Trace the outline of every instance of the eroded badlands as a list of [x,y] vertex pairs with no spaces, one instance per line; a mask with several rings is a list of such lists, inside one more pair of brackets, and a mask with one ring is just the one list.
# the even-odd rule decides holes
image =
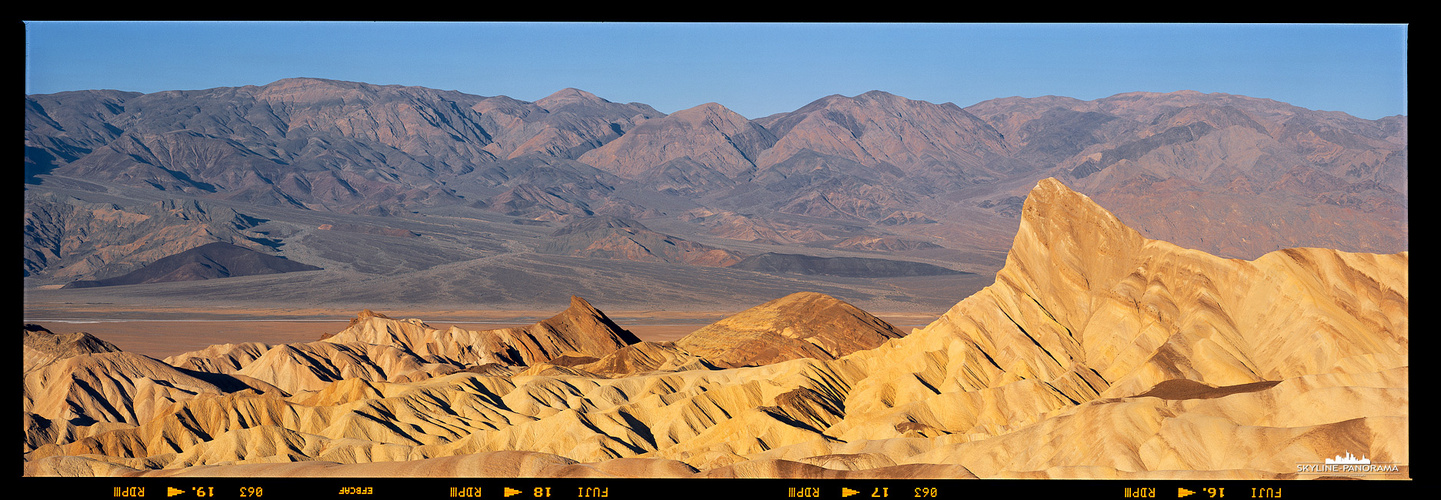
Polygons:
[[906,333],[831,296],[797,293],[723,320],[675,342],[643,342],[580,297],[557,316],[527,327],[490,330],[436,329],[419,320],[363,311],[342,331],[320,341],[272,345],[256,342],[218,345],[161,360],[126,352],[94,337],[27,326],[24,364],[25,474],[33,476],[604,476],[639,477],[1314,478],[1297,472],[1296,465],[1348,453],[1402,466],[1394,478],[1409,478],[1409,254],[1359,254],[1312,248],[1280,250],[1251,261],[1226,259],[1143,237],[1086,197],[1049,178],[1029,192],[1015,242],[995,283],[961,302],[926,327]]

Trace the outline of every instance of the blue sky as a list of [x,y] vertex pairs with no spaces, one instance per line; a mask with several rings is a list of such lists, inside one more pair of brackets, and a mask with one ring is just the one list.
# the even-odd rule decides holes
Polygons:
[[566,87],[580,88],[615,102],[643,102],[667,113],[715,101],[751,119],[792,110],[824,96],[882,90],[913,99],[964,106],[999,97],[1058,95],[1090,100],[1125,92],[1195,90],[1274,99],[1312,109],[1343,111],[1369,120],[1407,112],[1407,26],[1380,24],[1097,24],[577,23],[179,22],[26,22],[26,94],[102,88],[148,92],[265,84],[288,77],[316,77],[373,83],[412,85],[533,101]]

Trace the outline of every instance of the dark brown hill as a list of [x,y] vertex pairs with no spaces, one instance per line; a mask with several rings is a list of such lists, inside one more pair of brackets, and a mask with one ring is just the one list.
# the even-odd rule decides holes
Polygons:
[[229,243],[215,242],[160,259],[142,268],[118,277],[92,281],[80,280],[67,284],[66,288],[79,288],[197,280],[317,270],[321,268],[262,253]]
[[237,211],[232,208],[193,200],[171,199],[122,205],[116,203],[88,202],[73,197],[38,191],[27,191],[24,218],[24,246],[25,276],[61,282],[122,275],[162,258],[215,241],[254,245],[275,246],[275,238],[255,230],[264,220]]

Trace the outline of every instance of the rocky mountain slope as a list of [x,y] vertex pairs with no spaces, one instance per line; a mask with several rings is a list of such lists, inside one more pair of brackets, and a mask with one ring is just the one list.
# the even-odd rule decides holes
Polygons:
[[44,275],[66,282],[93,276],[113,277],[132,272],[157,260],[214,242],[233,244],[270,254],[278,242],[253,228],[262,222],[231,208],[193,200],[169,200],[121,205],[115,203],[89,202],[70,196],[27,192],[24,219],[25,276]]
[[1022,157],[1057,164],[1053,174],[1110,207],[1118,216],[1147,235],[1225,256],[1250,259],[1280,248],[1310,246],[1370,252],[1395,252],[1407,249],[1407,118],[1400,115],[1372,121],[1334,112],[1313,111],[1270,100],[1224,94],[1183,93],[1127,93],[1093,101],[1058,98],[1023,99],[1011,98],[984,102],[967,108],[1007,135]]
[[[126,353],[75,350],[25,373],[26,475],[212,476],[477,475],[668,477],[1297,478],[1296,464],[1349,452],[1402,466],[1391,477],[1409,477],[1409,253],[1369,254],[1314,248],[1285,249],[1250,260],[1228,259],[1145,237],[1086,196],[1047,178],[1028,191],[1015,240],[994,283],[960,302],[925,328],[836,356],[786,357],[764,365],[725,369],[679,343],[634,343],[584,301],[522,335],[427,328],[422,322],[362,314],[347,330],[321,342],[277,346],[221,346],[187,356],[221,361],[156,360]],[[797,338],[834,339],[848,320],[886,329],[853,310],[831,301],[826,315],[777,314]],[[732,334],[698,334],[716,343],[739,342]],[[758,309],[784,308],[806,297],[783,299]],[[533,346],[502,339],[535,339]]]
[[681,263],[693,265],[721,267],[732,265],[742,260],[736,253],[656,232],[633,220],[610,217],[596,217],[575,220],[569,224],[551,233],[539,250],[543,252],[581,257],[638,261]]
[[771,132],[716,103],[708,103],[642,123],[626,135],[582,155],[580,161],[628,179],[642,180],[658,191],[689,195],[732,187],[749,180],[758,169],[755,158],[775,144],[775,137]]
[[[1190,92],[1122,94],[1089,102],[1061,97],[1002,98],[965,107],[914,100],[880,91],[823,97],[794,111],[749,120],[714,102],[666,114],[640,103],[615,103],[578,89],[564,89],[535,102],[405,86],[295,78],[264,85],[144,94],[100,90],[26,96],[26,287],[111,278],[205,243],[224,241],[322,268],[335,280],[414,270],[502,255],[520,258],[539,249],[547,235],[580,218],[609,217],[633,220],[663,234],[741,257],[769,253],[889,258],[990,273],[997,271],[1015,233],[1025,192],[1041,178],[1056,177],[1106,205],[1141,234],[1228,257],[1251,259],[1282,248],[1317,247],[1390,254],[1408,249],[1407,117],[1366,120],[1251,97]],[[414,243],[432,248],[424,258],[400,246],[364,242],[352,247],[314,233],[316,226],[360,225],[421,233],[429,217],[449,217]],[[154,203],[221,210],[206,223],[204,217],[153,218]],[[652,262],[645,252],[610,252]],[[146,241],[123,250],[111,241]],[[547,306],[563,306],[567,292]]]

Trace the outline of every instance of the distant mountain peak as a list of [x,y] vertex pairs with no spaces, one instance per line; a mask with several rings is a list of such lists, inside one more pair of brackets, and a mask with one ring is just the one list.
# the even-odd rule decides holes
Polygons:
[[689,112],[733,112],[723,105],[716,102],[707,102],[687,109],[675,112],[678,114]]
[[318,84],[333,85],[349,83],[353,86],[358,86],[360,83],[352,82],[345,82],[337,80],[313,77],[290,77],[277,80],[262,86],[267,87],[281,87],[303,85],[314,85]]
[[318,99],[322,98],[331,92],[365,90],[374,86],[364,83],[309,77],[294,77],[282,79],[260,86],[260,96],[285,96],[302,94],[311,96]]
[[899,98],[904,99],[894,94],[880,90],[871,90],[856,96],[856,99],[895,99]]
[[907,98],[881,90],[872,90],[852,96],[848,96],[841,94],[833,94],[822,98],[812,102],[811,106],[816,106],[824,108],[840,105],[854,105],[873,102],[878,103],[889,103],[908,102],[912,100]]
[[742,124],[748,121],[745,117],[716,102],[709,102],[671,113],[667,118],[684,121],[693,124],[723,122],[731,127],[724,132],[730,133],[735,131]]
[[611,102],[586,91],[574,88],[565,88],[535,102],[538,105],[548,110],[552,110],[567,105],[580,103],[584,104],[589,103],[607,103]]

